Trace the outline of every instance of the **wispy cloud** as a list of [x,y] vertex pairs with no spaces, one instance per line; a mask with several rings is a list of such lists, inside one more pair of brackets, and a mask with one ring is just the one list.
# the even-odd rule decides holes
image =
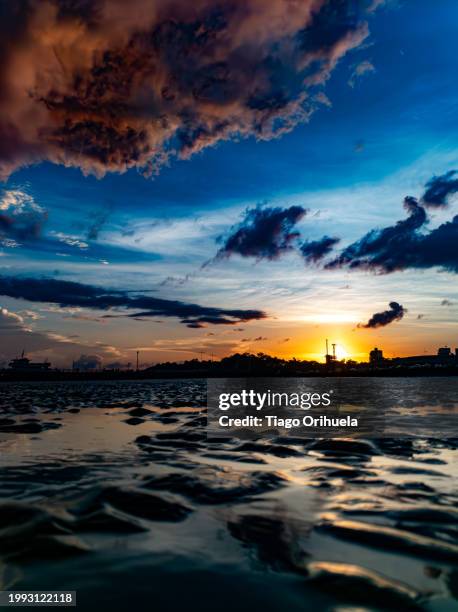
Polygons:
[[74,235],[69,235],[62,232],[52,232],[52,234],[58,241],[71,247],[75,247],[82,250],[85,250],[89,248],[89,244],[83,240],[79,237]]
[[359,80],[365,75],[376,72],[376,70],[373,64],[369,60],[364,60],[353,67],[351,75],[348,81],[348,85],[353,88],[354,88]]

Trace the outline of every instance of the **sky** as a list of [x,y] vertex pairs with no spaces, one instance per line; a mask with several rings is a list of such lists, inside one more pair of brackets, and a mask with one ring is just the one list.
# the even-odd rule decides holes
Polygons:
[[142,365],[171,360],[220,357],[239,351],[262,352],[286,358],[323,359],[326,338],[337,345],[337,357],[364,360],[375,345],[388,356],[434,353],[439,346],[458,346],[457,312],[458,308],[458,212],[457,59],[454,42],[458,7],[455,1],[401,0],[319,0],[223,1],[133,0],[128,6],[119,0],[87,2],[21,0],[1,9],[0,133],[0,363],[6,363],[24,349],[28,357],[65,367],[81,357],[107,365],[133,363],[138,349]]

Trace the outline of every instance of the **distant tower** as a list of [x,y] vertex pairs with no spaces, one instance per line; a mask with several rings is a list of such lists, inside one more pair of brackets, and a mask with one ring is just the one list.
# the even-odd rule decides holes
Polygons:
[[140,370],[139,369],[139,352],[137,349],[136,354],[136,371]]
[[325,357],[326,365],[330,365],[334,363],[336,359],[335,354],[335,344],[333,344],[333,352],[332,356],[329,352],[329,343],[327,338],[326,341],[326,353]]

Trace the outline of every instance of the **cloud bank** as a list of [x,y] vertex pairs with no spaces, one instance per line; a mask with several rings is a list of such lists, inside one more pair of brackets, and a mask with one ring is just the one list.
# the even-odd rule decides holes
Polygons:
[[0,295],[33,302],[55,304],[63,308],[68,307],[76,307],[107,311],[111,311],[119,314],[108,314],[104,316],[127,316],[133,318],[139,317],[144,318],[161,316],[179,318],[181,322],[189,327],[202,327],[207,324],[220,325],[231,325],[246,321],[264,319],[267,315],[261,310],[227,309],[212,307],[207,307],[179,301],[153,297],[121,290],[113,290],[75,282],[44,278],[23,278],[7,276],[0,276]]
[[344,249],[340,255],[325,266],[327,270],[346,266],[351,269],[361,269],[387,273],[414,268],[423,269],[438,267],[456,273],[458,272],[458,215],[450,220],[429,231],[425,231],[425,227],[429,221],[425,208],[413,197],[408,196],[404,200],[404,207],[408,214],[407,218],[398,222],[393,226],[380,229],[373,229],[362,238]]
[[181,0],[20,0],[2,3],[0,33],[0,175],[4,178],[23,165],[46,160],[99,175],[136,167],[152,174],[173,155],[185,158],[222,140],[237,137],[271,138],[292,129],[296,124],[307,120],[324,98],[318,89],[326,82],[339,60],[369,35],[363,11],[372,3],[349,0],[194,0],[188,3]]

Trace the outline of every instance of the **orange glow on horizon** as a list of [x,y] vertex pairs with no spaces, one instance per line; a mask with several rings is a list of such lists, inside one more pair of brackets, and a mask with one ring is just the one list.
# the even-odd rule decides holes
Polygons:
[[[326,347],[325,343],[326,337],[323,339],[320,332],[320,337],[316,337],[304,339],[297,338],[290,342],[288,347],[283,350],[278,350],[278,344],[272,349],[272,354],[281,358],[290,359],[294,358],[320,362],[325,362]],[[329,351],[331,355],[333,352],[332,344],[335,343],[335,350],[337,361],[345,360],[366,361],[368,358],[368,353],[370,349],[365,350],[365,347],[355,345],[353,338],[350,341],[346,336],[329,333]]]
[[428,349],[423,348],[431,344],[420,339],[406,326],[402,328],[393,326],[375,330],[358,329],[353,323],[319,324],[303,324],[295,322],[290,324],[284,324],[269,328],[265,327],[259,329],[259,333],[266,336],[266,341],[257,345],[252,344],[246,349],[252,352],[262,351],[282,359],[293,359],[315,361],[321,363],[325,362],[326,346],[326,338],[329,344],[328,350],[331,355],[333,351],[332,343],[336,345],[336,360],[353,360],[357,362],[368,362],[370,352],[375,346],[383,350],[384,355],[388,358],[418,354],[435,353],[437,349],[433,347]]
[[[378,329],[367,329],[357,328],[353,323],[315,324],[293,321],[271,320],[271,321],[253,324],[247,330],[224,330],[205,334],[200,340],[187,331],[187,338],[177,334],[173,339],[167,329],[167,337],[155,339],[153,346],[149,347],[139,343],[145,362],[177,361],[198,358],[220,359],[238,353],[265,353],[271,356],[287,360],[296,359],[324,363],[326,350],[326,337],[329,342],[329,352],[332,353],[332,344],[336,343],[336,356],[338,360],[353,360],[357,362],[369,362],[369,352],[376,347],[382,350],[385,358],[402,357],[414,355],[436,354],[439,346],[458,346],[458,341],[454,341],[454,331],[439,334],[435,328],[405,322]],[[132,346],[130,336],[126,341],[129,351]],[[132,361],[132,354],[125,357],[126,361]]]

